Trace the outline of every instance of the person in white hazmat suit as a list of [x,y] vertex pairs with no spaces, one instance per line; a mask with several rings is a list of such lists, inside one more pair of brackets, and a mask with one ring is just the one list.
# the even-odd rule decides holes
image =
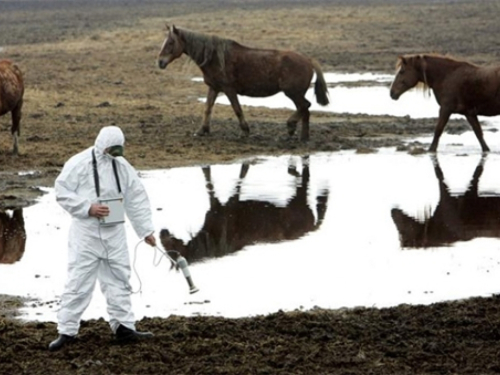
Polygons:
[[69,230],[67,279],[58,313],[58,338],[49,344],[49,351],[58,350],[74,340],[79,330],[81,317],[91,300],[96,281],[99,280],[100,288],[106,299],[110,326],[118,341],[127,342],[152,337],[152,333],[135,331],[135,320],[131,304],[131,288],[129,282],[131,273],[129,255],[124,224],[101,225],[101,220],[110,214],[109,206],[99,203],[101,199],[123,197],[123,208],[137,235],[150,245],[156,246],[149,199],[136,171],[126,159],[122,157],[125,139],[120,127],[108,126],[101,129],[95,141],[95,145],[71,157],[65,164],[55,183],[55,193],[57,202],[72,216],[72,222]]

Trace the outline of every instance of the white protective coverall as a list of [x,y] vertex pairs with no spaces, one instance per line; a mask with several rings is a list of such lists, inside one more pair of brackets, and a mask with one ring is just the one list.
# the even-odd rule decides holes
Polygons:
[[135,331],[135,319],[131,305],[131,291],[129,280],[131,273],[128,249],[124,224],[118,224],[111,226],[100,226],[98,219],[88,215],[92,203],[99,203],[95,187],[92,157],[92,149],[94,149],[98,172],[101,198],[111,198],[119,196],[117,184],[111,161],[115,159],[124,202],[125,212],[139,238],[143,239],[154,232],[149,199],[135,169],[122,157],[115,158],[103,152],[106,148],[117,145],[124,146],[124,135],[119,127],[109,126],[101,129],[96,139],[94,147],[89,148],[75,155],[67,161],[55,182],[56,200],[72,217],[68,243],[68,275],[58,314],[58,333],[73,336],[78,333],[81,317],[90,302],[97,277],[102,291],[106,299],[110,326],[114,333],[120,324]]

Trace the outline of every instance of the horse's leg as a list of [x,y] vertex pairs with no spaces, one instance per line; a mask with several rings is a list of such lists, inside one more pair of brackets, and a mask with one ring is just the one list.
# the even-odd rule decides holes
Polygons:
[[444,174],[441,168],[438,160],[437,155],[434,154],[431,159],[433,163],[434,169],[435,174],[439,184],[440,196],[442,197],[446,197],[447,195],[447,189],[446,185],[444,181]]
[[302,109],[302,118],[301,137],[301,141],[308,141],[309,139],[309,121],[310,115],[309,108],[310,104],[306,99],[307,105],[307,106]]
[[475,170],[468,189],[463,196],[477,197],[479,193],[479,181],[484,170],[485,156],[485,154],[483,154]]
[[240,180],[243,180],[246,176],[249,169],[249,164],[248,162],[244,162],[241,167],[239,177]]
[[294,123],[289,120],[296,118],[295,116],[302,120],[302,125],[300,139],[302,141],[309,141],[309,116],[310,118],[309,109],[311,103],[305,98],[305,94],[298,95],[285,92],[285,95],[289,97],[294,103],[297,109],[297,110],[288,121],[287,124],[289,132],[289,135],[293,135],[297,122]]
[[217,198],[215,197],[214,188],[211,177],[211,170],[210,166],[204,166],[203,168],[202,166],[202,171],[205,178],[206,188],[209,195],[210,207],[211,208],[215,207],[217,203]]
[[224,91],[229,100],[234,111],[239,121],[239,125],[245,136],[248,136],[250,131],[249,128],[248,124],[245,119],[243,113],[242,109],[239,102],[236,92],[232,90],[226,90],[228,91]]
[[441,136],[444,129],[450,117],[451,113],[447,110],[443,110],[441,106],[441,108],[439,112],[439,117],[438,122],[436,126],[434,135],[433,140],[429,149],[430,152],[436,152],[440,136]]
[[213,106],[217,97],[218,93],[219,92],[215,90],[212,88],[210,86],[207,95],[206,104],[203,123],[201,128],[194,134],[198,136],[202,136],[210,133],[210,122]]
[[297,124],[301,117],[300,113],[297,109],[289,118],[287,121],[287,127],[289,136],[293,136],[294,135],[296,130]]
[[21,108],[22,110],[22,100],[12,111],[11,113],[12,117],[12,126],[11,131],[13,139],[13,152],[14,156],[19,154],[18,143],[18,137],[20,134],[20,124],[22,113]]
[[233,196],[238,198],[237,199],[239,202],[240,198],[241,188],[243,181],[245,178],[248,172],[249,168],[249,164],[248,162],[244,162],[241,166],[239,177],[236,187],[236,194]]
[[466,115],[466,117],[468,121],[472,127],[475,134],[482,148],[482,152],[486,152],[490,151],[489,147],[486,144],[483,137],[483,133],[481,127],[481,126],[476,115]]

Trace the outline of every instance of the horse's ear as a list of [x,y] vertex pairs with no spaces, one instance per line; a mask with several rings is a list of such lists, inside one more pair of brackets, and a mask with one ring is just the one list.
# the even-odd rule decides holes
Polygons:
[[172,25],[172,32],[177,35],[178,35],[178,29],[174,26],[176,25]]
[[166,31],[170,31],[170,27],[166,22],[165,24],[165,29]]
[[405,65],[407,64],[407,60],[404,56],[400,56],[399,58],[401,62],[401,65]]

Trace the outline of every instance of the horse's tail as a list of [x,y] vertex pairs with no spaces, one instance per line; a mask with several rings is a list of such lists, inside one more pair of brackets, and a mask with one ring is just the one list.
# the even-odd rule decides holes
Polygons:
[[311,58],[312,65],[317,77],[314,87],[315,96],[318,104],[325,106],[329,104],[328,91],[327,85],[321,68],[318,62]]

